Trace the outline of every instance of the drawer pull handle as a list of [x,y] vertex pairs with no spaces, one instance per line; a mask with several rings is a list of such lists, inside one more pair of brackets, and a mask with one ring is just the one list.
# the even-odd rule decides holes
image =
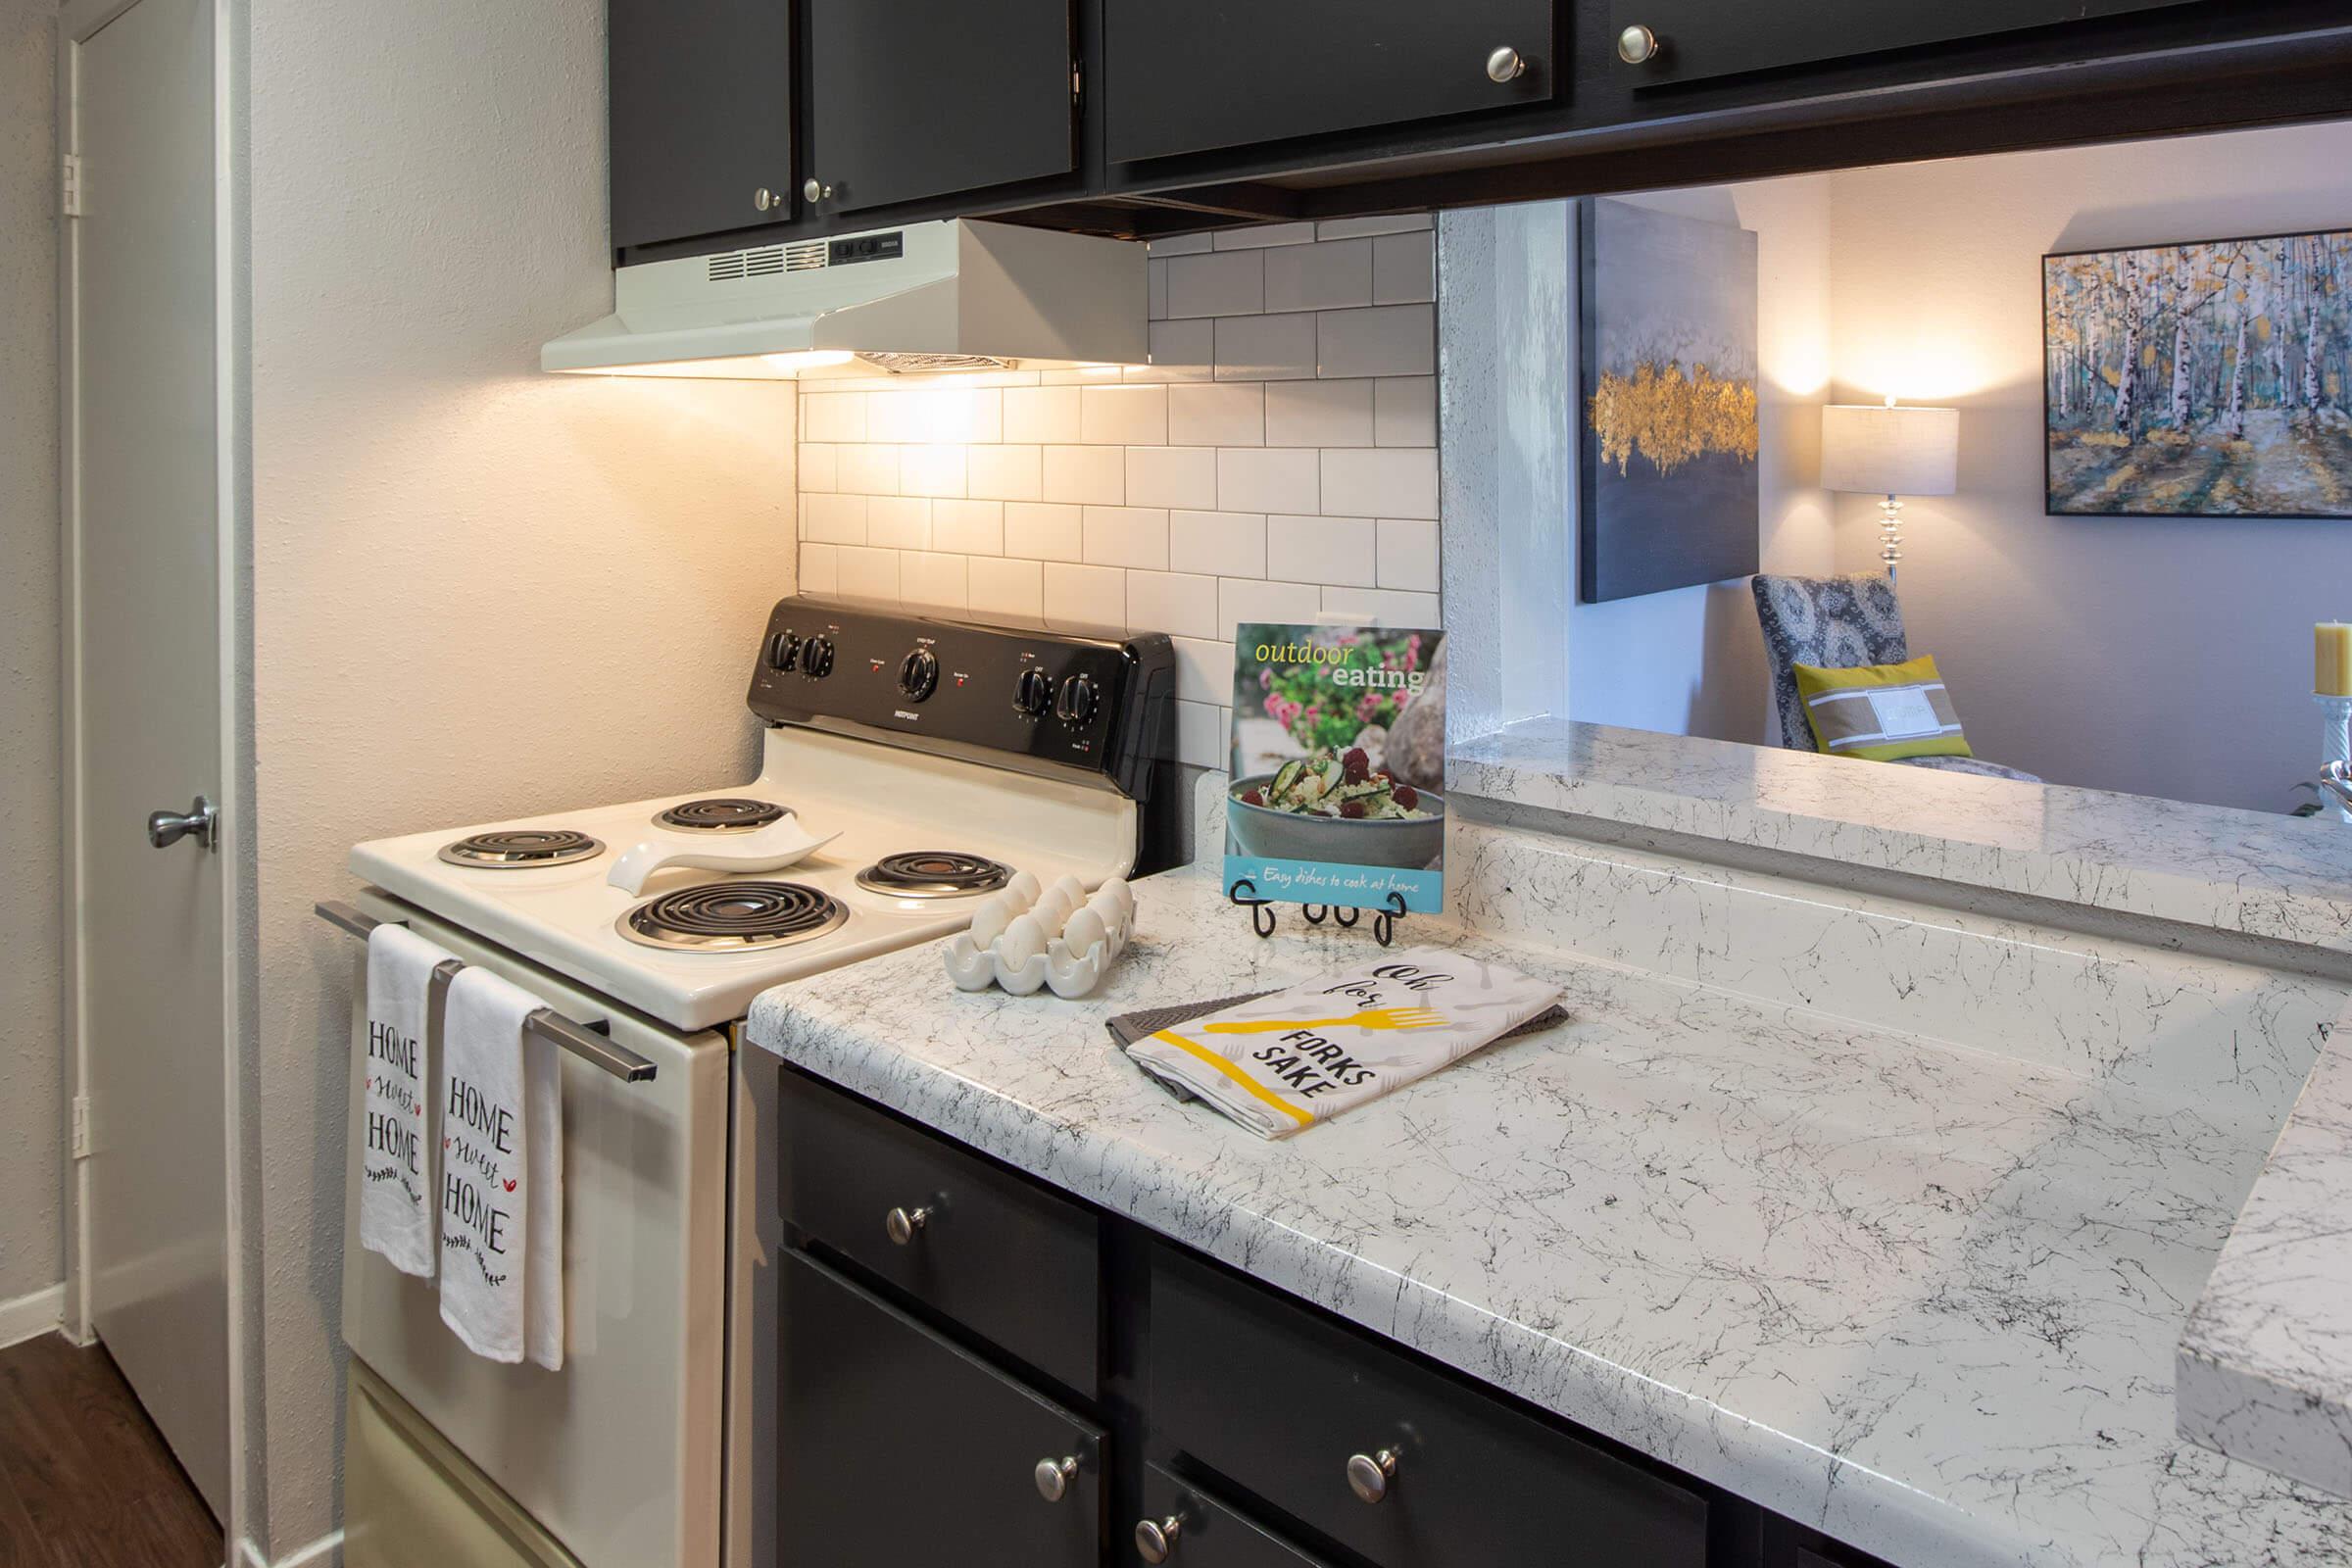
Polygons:
[[885,1218],[885,1230],[889,1239],[895,1246],[908,1247],[918,1234],[926,1228],[932,1212],[928,1206],[891,1208]]
[[1039,1460],[1034,1468],[1034,1481],[1039,1494],[1049,1503],[1058,1503],[1066,1494],[1068,1484],[1080,1467],[1080,1459],[1074,1455],[1057,1459],[1048,1458]]
[[1134,1534],[1135,1548],[1146,1564],[1157,1565],[1166,1563],[1175,1552],[1181,1534],[1183,1521],[1181,1515],[1171,1515],[1162,1520],[1155,1521],[1148,1519],[1138,1524]]
[[1525,74],[1528,68],[1526,61],[1514,47],[1503,45],[1493,50],[1486,62],[1486,71],[1491,80],[1496,83],[1506,83]]
[[1654,59],[1661,51],[1662,45],[1657,35],[1647,25],[1634,24],[1623,29],[1617,39],[1616,50],[1620,59],[1628,65],[1642,65]]
[[1368,1504],[1379,1504],[1388,1496],[1396,1477],[1399,1454],[1395,1447],[1384,1447],[1369,1455],[1360,1453],[1349,1456],[1345,1467],[1348,1483],[1355,1497]]

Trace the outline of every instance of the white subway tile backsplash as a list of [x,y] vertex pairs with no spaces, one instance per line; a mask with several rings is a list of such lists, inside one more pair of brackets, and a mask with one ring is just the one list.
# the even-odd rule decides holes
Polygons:
[[900,447],[887,445],[856,444],[837,447],[837,489],[845,493],[866,495],[897,495],[900,490]]
[[1381,449],[1325,449],[1319,454],[1321,476],[1319,512],[1334,515],[1390,515],[1412,518],[1438,517],[1438,473],[1436,450],[1424,448],[1385,448]]
[[1048,621],[1056,625],[1102,628],[1123,626],[1125,608],[1125,573],[1119,568],[1048,562],[1043,568],[1043,615]]
[[1436,379],[1434,375],[1380,379],[1375,384],[1374,420],[1374,443],[1382,447],[1437,446]]
[[1126,449],[1126,501],[1130,506],[1209,509],[1216,505],[1217,489],[1216,451],[1204,446],[1138,447]]
[[900,566],[904,553],[896,550],[844,546],[837,551],[837,592],[848,597],[894,602],[900,598]]
[[1268,313],[1366,306],[1373,303],[1374,285],[1375,242],[1369,238],[1329,243],[1288,246],[1264,253],[1264,308]]
[[1214,346],[1216,379],[1266,381],[1312,377],[1317,374],[1318,349],[1316,315],[1307,313],[1221,318],[1215,323]]
[[1320,510],[1318,468],[1320,453],[1310,449],[1222,449],[1218,455],[1217,510],[1261,513],[1312,513]]
[[963,556],[910,551],[901,559],[901,598],[909,607],[964,610],[967,604],[967,563]]
[[1176,257],[1168,261],[1166,316],[1171,318],[1203,318],[1256,313],[1264,309],[1262,257],[1255,250],[1207,253]]
[[977,556],[967,563],[967,608],[978,615],[1034,618],[1043,616],[1043,567],[1040,562]]
[[1004,553],[1004,503],[993,500],[940,500],[931,505],[931,548],[962,555],[998,555]]
[[1389,589],[1437,592],[1440,585],[1440,548],[1438,522],[1427,519],[1383,518],[1377,521],[1377,586]]
[[1433,237],[1428,218],[1416,216],[1244,227],[1152,243],[1149,263],[1151,364],[827,383],[799,393],[800,580],[806,591],[1076,626],[1165,630],[1178,640],[1180,751],[1192,760],[1222,765],[1232,672],[1231,629],[1238,620],[1311,621],[1320,613],[1353,613],[1417,624],[1435,621],[1438,555]]
[[1003,403],[1003,437],[1005,442],[1038,444],[1076,443],[1080,433],[1080,388],[1073,386],[1044,386],[1032,388],[1006,388]]
[[1031,445],[1004,445],[996,446],[974,446],[967,449],[966,491],[974,499],[1006,501],[1038,499],[1042,493],[1042,468],[1041,448]]
[[1264,384],[1250,382],[1178,384],[1169,388],[1168,438],[1172,443],[1210,446],[1256,446],[1265,444]]
[[1318,317],[1318,372],[1326,378],[1433,374],[1435,367],[1435,305],[1420,304],[1380,307],[1365,310],[1322,312]]
[[865,542],[873,546],[906,550],[922,550],[930,547],[930,503],[927,499],[901,497],[876,497],[867,502]]
[[1114,447],[1050,446],[1043,448],[1042,497],[1049,502],[1118,505],[1124,502],[1125,466],[1123,452]]
[[1273,382],[1265,387],[1265,438],[1268,445],[1285,447],[1370,446],[1374,438],[1374,382],[1367,380]]
[[[1220,706],[1232,702],[1235,670],[1235,650],[1232,640],[1224,638],[1206,639],[1177,636],[1172,639],[1177,667],[1177,695],[1180,700]],[[1138,621],[1139,630],[1148,624]]]
[[1371,303],[1382,305],[1435,302],[1434,231],[1424,230],[1379,237],[1373,240],[1373,287]]
[[1176,705],[1177,760],[1189,764],[1208,768],[1222,768],[1229,765],[1229,709],[1180,700]]
[[866,522],[867,499],[862,496],[818,493],[802,495],[800,508],[801,533],[808,541],[837,545],[863,545],[866,541]]
[[1175,635],[1214,638],[1218,628],[1218,582],[1214,576],[1183,574],[1153,570],[1130,570],[1127,575],[1127,608],[1125,624],[1132,629],[1159,631]]
[[1266,518],[1260,514],[1181,510],[1170,514],[1170,564],[1173,570],[1221,576],[1259,577],[1266,576]]
[[1110,385],[1081,387],[1081,442],[1089,444],[1163,444],[1166,439],[1167,389],[1157,385]]
[[1373,586],[1376,580],[1376,538],[1374,522],[1367,518],[1275,514],[1267,516],[1267,573],[1272,577],[1330,584]]
[[1011,503],[1004,508],[1004,549],[1005,555],[1053,561],[1077,562],[1080,558],[1082,546],[1082,509],[1074,505]]
[[1087,564],[1164,570],[1168,560],[1169,517],[1166,509],[1132,507],[1086,507],[1082,518],[1082,558]]

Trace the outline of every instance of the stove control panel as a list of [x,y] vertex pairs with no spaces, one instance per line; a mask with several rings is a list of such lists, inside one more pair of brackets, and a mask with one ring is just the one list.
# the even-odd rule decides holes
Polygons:
[[1151,768],[1173,758],[1174,662],[1171,642],[1159,633],[1121,638],[925,617],[814,599],[791,598],[777,604],[762,636],[747,702],[763,720],[838,730],[1026,771],[1105,780],[1141,800]]

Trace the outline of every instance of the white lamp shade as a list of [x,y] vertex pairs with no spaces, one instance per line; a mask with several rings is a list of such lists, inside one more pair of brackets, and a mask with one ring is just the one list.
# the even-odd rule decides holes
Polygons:
[[1956,488],[1959,411],[1945,408],[1831,405],[1823,407],[1821,487],[1833,491],[1888,495],[1936,496],[1953,494]]

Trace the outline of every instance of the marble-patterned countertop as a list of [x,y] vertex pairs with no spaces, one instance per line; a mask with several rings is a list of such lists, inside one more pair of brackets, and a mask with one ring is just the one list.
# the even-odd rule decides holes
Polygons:
[[1538,949],[1499,945],[1416,916],[1400,941],[1444,941],[1560,983],[1570,1017],[1280,1144],[1258,1141],[1200,1105],[1180,1105],[1124,1060],[1102,1025],[1111,1012],[1291,983],[1371,952],[1367,932],[1307,929],[1290,907],[1274,940],[1257,941],[1209,876],[1188,870],[1141,883],[1138,936],[1102,995],[1079,1002],[953,991],[931,948],[878,958],[766,992],[753,1007],[750,1041],[837,1083],[1450,1365],[1908,1568],[1988,1565],[2302,1565],[2352,1560],[2352,1505],[2186,1443],[2174,1431],[2174,1346],[2275,1132],[2073,1074],[1943,1047]]
[[1553,719],[1517,723],[1458,747],[1448,758],[1451,794],[1500,803],[1508,812],[1572,815],[2166,920],[2352,953],[2352,832],[2333,822],[2052,785],[2034,785]]

